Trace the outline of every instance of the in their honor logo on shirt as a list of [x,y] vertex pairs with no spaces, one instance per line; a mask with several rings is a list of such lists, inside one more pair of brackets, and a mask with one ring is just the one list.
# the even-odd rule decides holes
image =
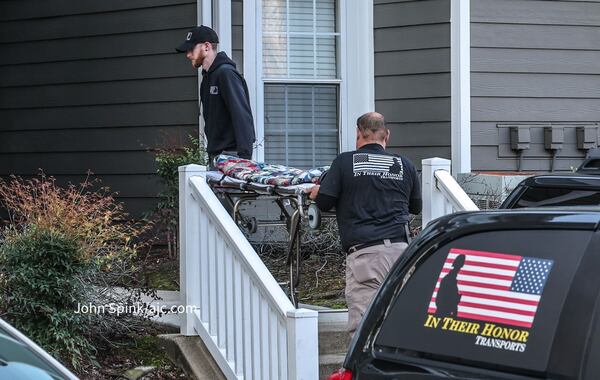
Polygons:
[[217,95],[219,93],[218,86],[210,86],[210,94],[213,95]]
[[401,158],[393,156],[377,154],[363,153],[355,153],[353,156],[353,172],[355,177],[368,175],[391,179],[399,180],[403,180],[403,166]]

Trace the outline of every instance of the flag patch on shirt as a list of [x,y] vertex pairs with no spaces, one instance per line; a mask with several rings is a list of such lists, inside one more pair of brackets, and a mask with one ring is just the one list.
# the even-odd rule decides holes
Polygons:
[[397,179],[402,180],[403,176],[403,167],[402,160],[398,157],[386,155],[363,153],[355,153],[353,156],[353,172],[355,177],[365,175],[379,176],[383,178]]

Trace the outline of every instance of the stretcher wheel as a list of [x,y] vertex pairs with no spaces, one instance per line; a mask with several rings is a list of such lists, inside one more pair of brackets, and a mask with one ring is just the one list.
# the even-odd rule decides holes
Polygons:
[[256,233],[257,231],[258,224],[256,219],[255,217],[251,217],[246,219],[246,227],[249,233],[252,234]]
[[320,209],[319,209],[315,203],[312,203],[308,208],[308,223],[310,228],[314,230],[316,230],[320,228],[322,218]]

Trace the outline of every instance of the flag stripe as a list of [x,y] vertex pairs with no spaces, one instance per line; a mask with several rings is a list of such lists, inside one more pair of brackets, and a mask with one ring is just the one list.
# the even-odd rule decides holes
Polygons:
[[481,309],[493,311],[498,311],[507,313],[533,317],[537,313],[534,311],[528,311],[505,307],[496,306],[489,304],[473,303],[469,302],[465,302],[461,299],[459,306],[459,310],[461,310],[461,307],[469,307],[475,309]]
[[[485,265],[485,266],[479,264],[473,265],[466,264],[462,267],[461,271],[477,271],[481,273],[486,273],[500,275],[513,277],[516,272],[516,268],[514,269],[497,269],[496,266],[489,266]],[[445,264],[443,268],[443,272],[449,272],[445,269],[451,269],[453,265],[449,264]]]
[[522,258],[521,256],[506,254],[490,252],[481,251],[477,251],[462,249],[453,248],[450,250],[450,254],[462,254],[470,256],[479,256],[495,258],[519,262]]
[[532,321],[528,322],[515,320],[511,320],[489,316],[475,315],[463,312],[458,312],[458,317],[461,318],[480,320],[484,321],[489,322],[499,323],[528,328],[532,327]]
[[527,322],[531,323],[533,321],[533,317],[514,313],[483,309],[459,305],[458,309],[458,313],[467,313],[472,315],[476,315],[480,317],[491,317],[506,320]]
[[459,287],[459,293],[460,291],[460,287],[463,286],[471,286],[475,287],[491,289],[505,291],[509,291],[510,287],[510,286],[483,283],[472,281],[462,281],[458,280],[457,283]]
[[[518,310],[529,311],[535,312],[537,308],[537,303],[529,304],[506,301],[503,301],[477,297],[462,295],[461,304],[464,302],[483,305],[490,305],[512,309]],[[433,297],[431,302],[435,302],[437,297]]]
[[485,298],[489,300],[494,300],[514,303],[515,304],[531,305],[537,307],[539,300],[535,300],[519,299],[514,297],[510,297],[488,294],[482,294],[477,292],[473,292],[461,291],[461,295],[469,297]]
[[[476,315],[490,316],[487,314],[494,314],[494,312],[501,312],[505,317],[510,316],[510,318],[503,318],[506,319],[515,319],[529,317],[534,317],[536,312],[519,310],[489,305],[473,304],[469,303],[465,303],[461,302],[458,309],[459,313],[462,310],[468,310],[464,308],[468,308],[471,312],[471,314]],[[428,308],[436,310],[437,308],[435,303],[431,302]]]
[[[484,264],[491,264],[495,267],[511,270],[516,270],[519,263],[512,260],[501,259],[482,256],[481,257],[471,256],[467,256],[466,259],[465,264],[472,265],[476,265],[487,266]],[[455,255],[447,259],[445,263],[452,263],[457,255]]]
[[[458,277],[463,276],[474,276],[483,278],[487,278],[501,280],[508,281],[510,286],[510,282],[512,282],[513,276],[497,274],[496,273],[482,272],[470,270],[461,269]],[[451,269],[443,269],[441,273],[449,273]],[[442,278],[442,276],[439,277]]]
[[516,271],[518,267],[518,265],[505,265],[497,263],[490,263],[481,261],[475,262],[472,260],[467,259],[467,261],[464,265],[470,265],[487,268],[495,268],[504,270],[508,270],[516,273]]

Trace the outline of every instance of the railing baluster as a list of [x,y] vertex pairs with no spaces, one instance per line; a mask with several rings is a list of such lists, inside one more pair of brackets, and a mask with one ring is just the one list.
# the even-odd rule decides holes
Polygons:
[[217,336],[217,305],[218,303],[216,293],[216,252],[216,242],[217,238],[214,224],[210,221],[209,226],[209,238],[208,236],[209,244],[208,254],[209,264],[209,329],[210,336]]
[[253,350],[252,343],[252,323],[253,319],[252,304],[252,293],[251,282],[246,272],[242,270],[242,315],[244,316],[243,321],[243,343],[244,379],[252,379],[252,370],[253,366],[252,355]]
[[245,320],[245,316],[243,308],[243,281],[240,264],[236,257],[232,253],[233,277],[233,305],[232,318],[234,318],[234,359],[236,374],[239,375],[243,375],[244,357],[243,358],[244,340],[244,332],[243,321]]
[[200,278],[201,290],[200,288],[201,296],[201,322],[208,322],[210,301],[208,292],[209,288],[209,277],[208,258],[209,246],[208,239],[209,221],[206,212],[201,212],[200,237],[200,253],[199,251],[200,259]]
[[216,246],[217,266],[216,270],[217,274],[217,281],[216,285],[217,291],[217,327],[218,345],[222,350],[225,346],[225,328],[226,324],[225,315],[225,292],[224,287],[225,283],[224,260],[224,244],[218,233],[219,238],[217,240]]
[[277,364],[278,354],[279,349],[277,336],[278,324],[277,316],[275,314],[270,308],[269,311],[269,319],[268,323],[269,327],[269,367],[271,371],[271,379],[279,379],[278,374],[278,368]]
[[270,358],[269,351],[269,313],[267,301],[263,297],[260,304],[260,319],[261,331],[260,335],[261,347],[261,367],[262,379],[266,380],[269,379],[269,371],[270,367],[269,358]]
[[235,355],[234,332],[234,317],[235,319],[234,304],[233,289],[235,282],[232,258],[233,254],[230,247],[226,245],[225,250],[225,290],[226,306],[225,310],[226,322],[226,336],[227,358],[228,361],[233,361]]
[[288,378],[287,369],[287,350],[286,333],[285,335],[286,329],[285,324],[278,318],[277,324],[278,350],[278,357],[277,361],[279,368],[279,379],[284,380]]
[[260,333],[261,329],[260,322],[260,297],[258,289],[253,285],[251,286],[252,292],[252,311],[251,315],[252,321],[252,361],[253,375],[252,379],[259,380],[261,379],[261,358]]

